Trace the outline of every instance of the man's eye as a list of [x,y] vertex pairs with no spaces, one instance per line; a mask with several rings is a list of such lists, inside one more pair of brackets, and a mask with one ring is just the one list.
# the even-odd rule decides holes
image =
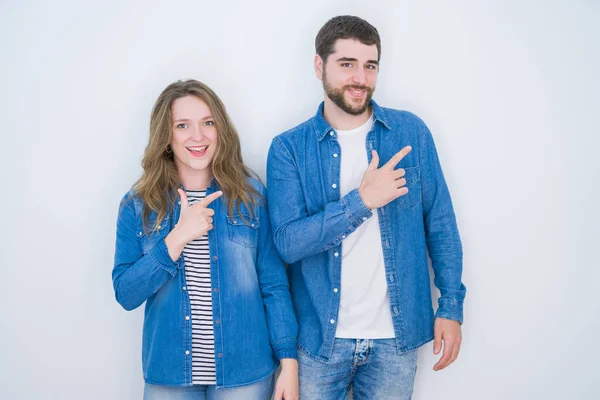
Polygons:
[[343,62],[342,67],[347,67],[345,68],[349,67],[352,67],[352,64],[350,63],[344,63]]
[[374,70],[376,70],[377,67],[374,65],[367,65],[367,69]]

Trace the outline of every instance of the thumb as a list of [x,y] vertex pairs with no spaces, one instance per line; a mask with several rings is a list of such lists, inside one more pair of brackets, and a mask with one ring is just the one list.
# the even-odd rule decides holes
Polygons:
[[183,209],[188,208],[189,205],[187,196],[185,192],[181,189],[179,189],[177,190],[180,196],[181,208]]
[[434,329],[434,338],[433,353],[434,355],[438,355],[440,353],[442,345],[442,334],[441,329]]
[[372,150],[372,158],[368,168],[369,171],[373,171],[377,169],[379,164],[379,158],[377,152],[374,150]]
[[282,399],[284,395],[283,390],[280,386],[276,386],[276,387],[273,398],[274,400],[278,400]]

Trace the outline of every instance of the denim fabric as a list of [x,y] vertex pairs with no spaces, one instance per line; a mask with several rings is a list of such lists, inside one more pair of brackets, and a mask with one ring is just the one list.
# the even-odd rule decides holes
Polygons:
[[[284,261],[290,264],[288,272],[294,305],[299,324],[299,346],[316,360],[327,361],[332,355],[340,300],[341,256],[344,239],[373,214],[362,202],[357,189],[340,198],[339,187],[341,151],[335,132],[323,117],[323,103],[315,116],[302,124],[274,138],[269,153],[267,167],[267,184],[269,207],[275,243]],[[365,155],[370,163],[372,149],[378,152],[381,166],[403,147],[410,145],[413,149],[395,168],[405,168],[408,193],[377,209],[397,352],[401,353],[414,349],[433,339],[433,314],[427,254],[431,257],[435,278],[434,282],[441,293],[438,304],[437,316],[462,322],[465,288],[461,281],[462,267],[462,248],[451,200],[430,131],[419,118],[408,112],[382,108],[372,101],[374,124],[366,139]]]
[[351,388],[354,400],[393,400],[409,400],[412,395],[417,365],[417,349],[401,354],[397,354],[395,341],[391,339],[345,339],[335,338],[332,355],[327,363],[315,360],[300,350],[298,359],[299,363],[300,399],[338,400],[346,399]]
[[[281,358],[297,358],[297,325],[292,306],[285,266],[274,246],[266,204],[262,200],[252,216],[243,205],[240,214],[229,215],[223,198],[219,198],[209,206],[214,209],[214,228],[208,232],[210,246],[213,319],[215,346],[216,381],[218,387],[233,387],[259,381],[273,373]],[[187,293],[183,255],[175,262],[171,260],[164,240],[179,219],[180,205],[176,204],[161,223],[157,232],[147,233],[142,224],[142,201],[130,191],[122,200],[117,223],[115,261],[112,276],[117,301],[127,310],[133,310],[146,301],[142,348],[142,364],[145,381],[154,384],[172,386],[188,386],[192,384],[192,325],[190,301]],[[250,182],[259,192],[265,194],[265,189],[256,179]],[[213,180],[206,194],[218,191],[218,184]],[[156,214],[151,214],[150,227],[156,220]]]
[[144,400],[270,400],[272,395],[274,382],[272,374],[270,377],[261,381],[249,385],[232,388],[220,389],[213,385],[196,385],[189,387],[179,387],[159,386],[146,383],[144,390]]

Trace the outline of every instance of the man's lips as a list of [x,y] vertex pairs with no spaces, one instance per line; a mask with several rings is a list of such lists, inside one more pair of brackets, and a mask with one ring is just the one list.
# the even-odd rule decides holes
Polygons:
[[366,94],[367,90],[365,89],[348,88],[347,91],[350,95],[352,97],[356,98],[360,98],[362,97]]

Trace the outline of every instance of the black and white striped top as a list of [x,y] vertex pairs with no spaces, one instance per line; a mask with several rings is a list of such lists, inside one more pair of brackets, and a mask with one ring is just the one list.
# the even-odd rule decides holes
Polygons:
[[[209,245],[208,235],[203,236],[188,243],[183,250],[187,291],[189,295],[191,307],[192,337],[192,383],[203,385],[216,385],[216,377],[214,355],[214,338],[211,285]],[[206,195],[206,191],[193,191],[187,190],[187,195],[190,206],[203,199]]]

